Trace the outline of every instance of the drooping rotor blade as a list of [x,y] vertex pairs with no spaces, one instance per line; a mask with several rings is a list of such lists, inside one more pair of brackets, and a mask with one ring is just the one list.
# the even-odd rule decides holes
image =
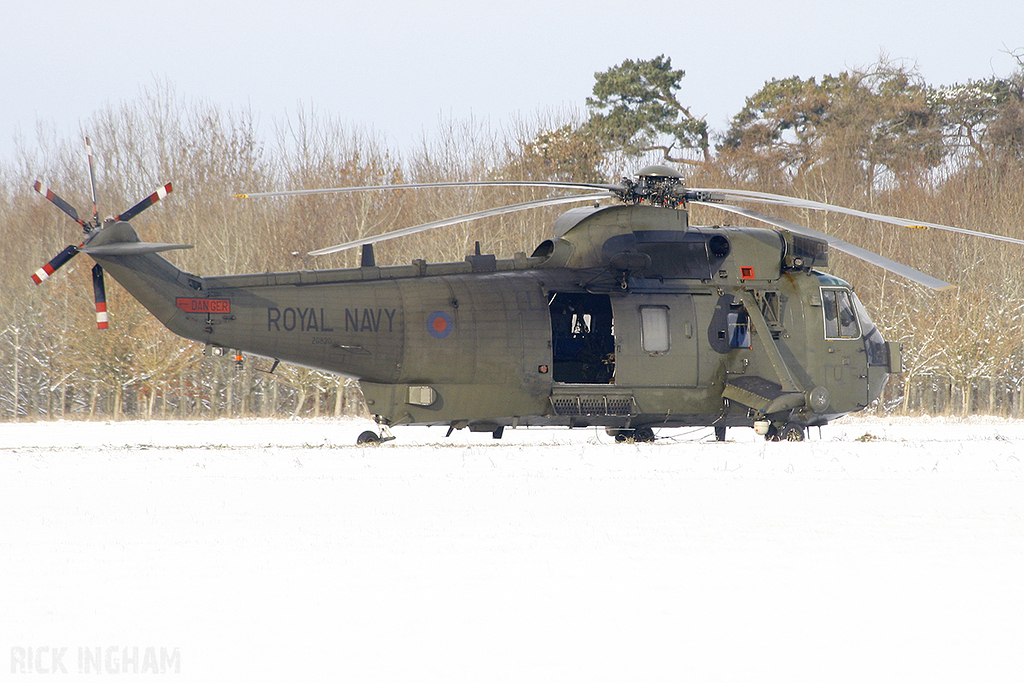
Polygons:
[[169,183],[159,188],[153,193],[126,211],[115,218],[115,220],[122,221],[129,221],[144,210],[162,199],[172,192],[172,184]]
[[609,191],[566,197],[560,197],[537,200],[485,210],[415,226],[357,240],[334,246],[309,252],[313,256],[324,255],[367,244],[371,244],[413,234],[432,229],[493,216],[530,209],[576,202],[584,202],[617,196],[614,192]]
[[90,139],[87,136],[85,141],[89,174],[92,200],[93,210],[93,221],[95,225],[99,226],[99,217],[95,175],[92,148]]
[[424,183],[315,189],[253,193],[242,193],[231,195],[237,198],[258,198],[288,196],[296,196],[383,190],[472,187],[536,187],[587,190],[602,190],[615,193],[625,192],[626,188],[619,185],[587,183],[575,183],[548,181],[469,181],[459,182]]
[[97,329],[108,329],[108,319],[105,290],[103,271],[102,267],[97,263],[92,270],[95,304]]
[[139,242],[117,242],[110,244],[103,244],[94,246],[84,245],[80,250],[88,254],[96,256],[125,256],[156,253],[165,251],[194,248],[194,245],[180,244]]
[[943,291],[955,288],[955,286],[898,262],[856,246],[837,238],[792,222],[766,215],[756,211],[718,202],[696,201],[691,203],[706,205],[753,219],[802,235],[826,241],[831,247],[935,290]]
[[927,222],[913,221],[901,218],[868,212],[820,202],[755,191],[693,188],[688,188],[690,192],[697,194],[702,203],[713,205],[718,201],[751,202],[840,213],[885,223],[918,229],[933,229],[1023,245],[1024,240],[988,233]]
[[58,269],[66,263],[79,252],[80,248],[73,245],[69,245],[56,256],[32,275],[32,280],[38,285],[47,279]]
[[84,228],[86,224],[78,215],[77,210],[39,181],[34,182],[34,189],[42,195]]

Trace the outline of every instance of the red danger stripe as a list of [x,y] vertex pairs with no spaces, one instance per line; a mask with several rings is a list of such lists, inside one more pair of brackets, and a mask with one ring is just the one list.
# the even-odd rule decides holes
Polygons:
[[108,313],[106,307],[106,303],[102,301],[97,301],[95,305],[96,307],[96,313],[97,329],[109,329],[108,318]]
[[202,313],[225,314],[230,313],[231,305],[229,299],[187,298],[176,298],[176,306],[187,313]]
[[32,277],[33,280],[37,285],[40,284],[51,276],[55,270],[50,264],[45,264],[42,268],[38,269]]

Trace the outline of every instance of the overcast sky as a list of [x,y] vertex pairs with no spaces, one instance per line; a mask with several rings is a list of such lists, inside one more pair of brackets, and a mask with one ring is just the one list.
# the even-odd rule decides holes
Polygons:
[[38,120],[52,125],[60,135],[77,134],[86,119],[107,105],[137,98],[142,88],[159,80],[171,83],[181,98],[202,98],[227,109],[251,109],[269,139],[275,122],[301,106],[385,133],[390,144],[403,150],[436,129],[439,119],[476,117],[499,128],[515,114],[583,107],[596,73],[627,59],[647,59],[664,53],[686,72],[679,98],[719,132],[767,79],[818,76],[873,63],[881,52],[916,64],[928,82],[936,85],[1011,73],[1017,64],[1005,51],[1024,48],[1024,1],[996,0],[969,3],[940,0],[866,0],[856,3],[726,0],[715,3],[590,1],[440,2],[286,2],[98,0],[91,2],[40,0],[32,2],[5,2],[0,12],[0,159],[11,157],[18,132],[32,145]]

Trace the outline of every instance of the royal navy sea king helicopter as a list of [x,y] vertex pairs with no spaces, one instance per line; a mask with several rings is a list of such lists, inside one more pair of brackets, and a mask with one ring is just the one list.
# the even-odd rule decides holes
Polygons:
[[[121,215],[99,221],[91,149],[88,155],[94,214],[89,221],[38,181],[35,189],[82,226],[84,241],[66,248],[32,277],[39,283],[81,251],[92,257],[98,326],[107,327],[103,273],[107,272],[173,332],[217,351],[234,350],[356,378],[381,432],[365,431],[360,443],[391,439],[390,426],[434,425],[502,435],[504,428],[527,426],[605,427],[613,436],[649,442],[660,427],[711,426],[721,441],[729,427],[753,427],[768,439],[803,440],[808,428],[865,408],[880,396],[890,374],[901,372],[901,348],[884,340],[850,284],[826,272],[830,246],[936,290],[952,288],[948,283],[820,232],[740,206],[751,203],[835,211],[896,225],[933,228],[1020,244],[1024,241],[936,224],[912,221],[767,193],[685,187],[677,170],[654,165],[617,184],[545,182],[442,183],[252,193],[243,198],[407,188],[431,188],[472,185],[537,186],[581,193],[495,208],[317,250],[313,256],[362,246],[361,265],[355,268],[198,277],[177,268],[160,253],[192,246],[143,242],[128,221],[173,190],[169,183]],[[554,222],[552,238],[508,260],[477,252],[457,263],[376,264],[373,243],[453,223],[543,206],[588,203],[565,212]],[[690,204],[710,205],[769,227],[695,226],[688,222]]]

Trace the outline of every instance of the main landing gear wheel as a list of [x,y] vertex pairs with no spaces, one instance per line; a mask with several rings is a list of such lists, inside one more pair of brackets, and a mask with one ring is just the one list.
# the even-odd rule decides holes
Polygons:
[[634,429],[610,429],[605,431],[609,436],[613,437],[616,443],[623,443],[631,441],[635,443],[649,443],[655,441],[655,436],[652,428],[648,427],[642,427]]
[[635,442],[648,443],[655,441],[655,436],[652,428],[648,427],[641,427],[634,430],[633,435],[633,439]]
[[805,440],[805,431],[802,426],[796,423],[789,423],[782,428],[778,433],[778,441],[799,442]]

